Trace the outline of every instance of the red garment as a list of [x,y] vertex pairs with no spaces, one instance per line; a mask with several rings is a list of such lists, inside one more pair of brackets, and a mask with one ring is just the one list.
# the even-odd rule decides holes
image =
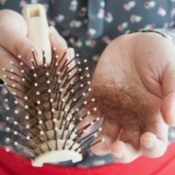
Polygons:
[[150,159],[145,157],[141,157],[134,161],[134,162],[127,164],[119,164],[119,163],[102,166],[93,168],[80,168],[68,167],[49,165],[45,165],[41,168],[35,168],[31,166],[30,161],[15,154],[5,152],[5,150],[1,149],[0,150],[0,175],[175,175],[175,142],[169,146],[167,151],[165,155],[163,157],[156,159]]

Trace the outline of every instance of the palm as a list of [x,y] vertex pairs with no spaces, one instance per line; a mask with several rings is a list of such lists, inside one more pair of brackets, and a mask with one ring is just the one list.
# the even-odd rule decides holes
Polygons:
[[[128,162],[136,158],[141,152],[151,157],[157,157],[163,154],[166,149],[167,137],[167,126],[163,120],[162,114],[160,109],[163,101],[163,96],[162,79],[164,71],[167,65],[173,58],[174,52],[170,53],[170,46],[173,48],[172,44],[156,34],[144,34],[131,39],[132,34],[115,40],[106,48],[102,55],[98,64],[93,78],[92,87],[93,91],[92,94],[96,99],[99,110],[102,116],[104,115],[103,129],[99,136],[100,137],[105,137],[106,141],[92,148],[94,153],[102,155],[110,152],[122,162]],[[154,147],[151,147],[150,139],[156,139]],[[147,142],[147,147],[143,147],[145,142]],[[124,157],[120,158],[121,157],[120,153],[121,151]],[[164,47],[168,45],[169,43],[169,47]]]

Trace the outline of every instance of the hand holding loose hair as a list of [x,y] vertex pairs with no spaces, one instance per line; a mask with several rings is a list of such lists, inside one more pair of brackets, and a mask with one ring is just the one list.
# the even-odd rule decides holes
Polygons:
[[[93,147],[92,150],[96,155],[104,155],[110,152],[118,162],[130,162],[137,158],[141,154],[154,158],[162,156],[165,152],[167,147],[168,133],[168,128],[167,124],[171,125],[175,123],[174,109],[175,107],[175,97],[174,93],[175,89],[175,46],[170,41],[158,34],[154,33],[134,33],[132,34],[127,34],[117,38],[109,44],[102,54],[96,68],[92,83],[92,92],[90,95],[96,99],[96,103],[99,113],[91,116],[93,118],[100,115],[104,115],[104,121],[102,127],[102,131],[98,137],[104,137],[106,141]],[[85,121],[80,125],[85,125]]]

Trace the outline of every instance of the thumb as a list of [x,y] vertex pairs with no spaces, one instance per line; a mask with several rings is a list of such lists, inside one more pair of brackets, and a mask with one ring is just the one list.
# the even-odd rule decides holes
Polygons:
[[1,30],[0,45],[14,56],[15,56],[16,58],[19,53],[25,61],[29,63],[30,63],[30,59],[32,58],[32,54],[31,49],[34,49],[38,63],[38,64],[42,63],[42,61],[41,54],[39,50],[35,45],[34,43],[27,38],[27,27],[24,18],[19,14],[11,10],[1,10],[0,13],[0,26]]
[[175,63],[168,64],[163,75],[162,81],[163,95],[163,102],[161,107],[161,111],[165,121],[168,125],[175,125]]

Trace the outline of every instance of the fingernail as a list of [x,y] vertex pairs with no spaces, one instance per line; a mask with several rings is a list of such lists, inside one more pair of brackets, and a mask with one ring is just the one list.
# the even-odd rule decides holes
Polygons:
[[67,51],[67,59],[70,60],[75,56],[75,53],[73,48],[68,48]]
[[117,152],[113,153],[113,155],[116,157],[114,158],[121,159],[123,157],[123,153],[121,152],[119,152],[115,153]]
[[145,138],[141,141],[143,142],[143,146],[147,149],[151,149],[152,148],[154,144],[154,140],[152,139]]
[[58,33],[56,29],[52,26],[50,27],[49,28],[49,33],[52,34],[57,34],[58,36]]
[[[174,117],[172,117],[168,119],[167,124],[170,126],[174,127],[175,125],[175,121]],[[175,112],[175,109],[174,110]]]
[[59,39],[59,34],[55,28],[51,26],[50,28],[49,26],[49,32],[51,38],[52,36],[52,39],[57,40]]

